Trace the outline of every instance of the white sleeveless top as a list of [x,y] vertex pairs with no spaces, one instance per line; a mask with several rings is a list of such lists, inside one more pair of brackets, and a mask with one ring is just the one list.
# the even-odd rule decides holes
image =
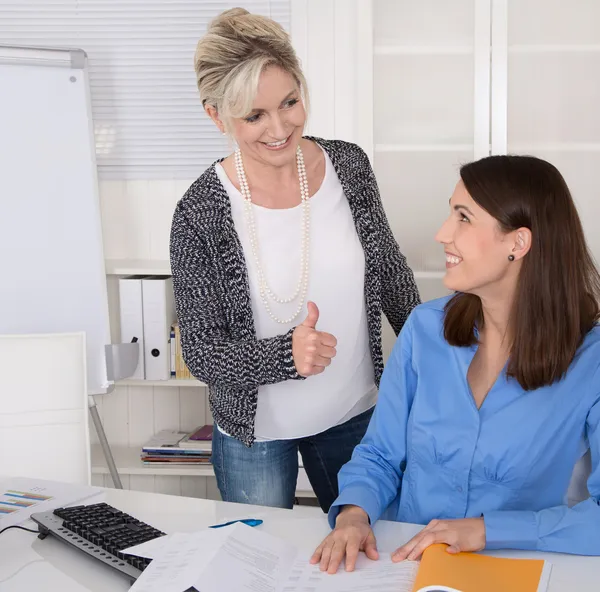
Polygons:
[[[255,436],[258,441],[300,438],[319,433],[344,422],[372,407],[376,403],[377,391],[374,380],[374,370],[370,354],[364,288],[365,261],[347,199],[329,157],[324,152],[326,171],[322,185],[310,200],[310,239],[308,293],[307,298],[317,304],[320,314],[316,329],[333,334],[337,340],[337,355],[323,373],[300,380],[291,380],[259,387],[257,411],[255,421]],[[302,205],[287,209],[271,209],[252,204],[260,259],[267,281],[275,294],[285,298],[294,292],[299,278],[300,266]],[[244,215],[244,201],[241,194],[230,181],[221,165],[216,164],[216,172],[230,198],[233,220],[243,248],[249,279],[251,303],[257,338],[269,338],[286,332],[303,321],[307,314],[306,302],[298,318],[288,324],[277,323],[269,315],[260,298],[257,272]],[[298,304],[297,300],[289,304],[279,304],[270,300],[271,309],[278,318],[286,318],[292,315]]]

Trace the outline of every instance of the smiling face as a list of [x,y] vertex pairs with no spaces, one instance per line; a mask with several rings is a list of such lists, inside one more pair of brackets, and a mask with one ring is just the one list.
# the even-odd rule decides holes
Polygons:
[[[443,283],[449,290],[483,296],[496,293],[503,293],[507,287],[512,288],[516,283],[522,250],[519,246],[522,239],[517,232],[503,233],[497,220],[475,202],[468,193],[462,181],[459,181],[450,200],[450,214],[434,238],[444,246],[446,257],[446,272]],[[508,260],[511,255],[515,257],[515,261]]]
[[[306,119],[306,114],[298,84],[288,72],[277,66],[270,66],[261,73],[251,112],[240,118],[232,118],[229,127],[245,159],[250,158],[263,164],[275,166],[282,166],[294,161],[297,147],[302,137]],[[224,126],[216,113],[211,113],[209,109],[209,113],[223,132]]]

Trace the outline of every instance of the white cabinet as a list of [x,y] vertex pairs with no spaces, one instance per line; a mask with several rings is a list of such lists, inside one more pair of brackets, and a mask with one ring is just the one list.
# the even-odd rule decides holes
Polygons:
[[[188,466],[175,464],[168,466],[143,464],[140,458],[141,446],[154,434],[164,429],[190,431],[200,425],[213,423],[213,419],[208,402],[208,386],[196,379],[140,380],[119,380],[114,392],[109,395],[96,397],[98,410],[103,423],[124,488],[214,499],[220,499],[212,465],[202,466]],[[108,285],[112,340],[117,343],[120,335],[118,295],[118,277],[124,275],[170,275],[170,266],[167,260],[138,259],[105,261]],[[90,430],[92,454],[92,477],[94,485],[113,486],[107,465],[94,430]],[[298,477],[296,498],[311,498],[316,497],[302,465]]]
[[600,3],[596,0],[571,0],[567,3],[559,0],[503,0],[494,11],[498,32],[493,29],[492,43],[497,41],[500,49],[492,55],[492,117],[505,124],[492,127],[492,152],[497,153],[531,154],[547,160],[556,166],[566,179],[578,207],[588,242],[596,260],[600,262],[600,234],[597,229],[600,218],[600,203],[597,176],[600,165]]
[[373,161],[387,214],[396,237],[416,275],[424,300],[445,293],[441,283],[444,267],[443,251],[432,237],[448,213],[447,203],[458,177],[460,164],[494,153],[527,153],[549,160],[564,174],[579,208],[593,253],[600,260],[600,234],[594,232],[600,213],[595,176],[600,167],[600,4],[597,0],[468,0],[371,0],[370,5],[373,34],[372,63],[373,95]]
[[[453,0],[449,2],[434,0],[376,0],[371,3],[373,24],[373,113],[374,165],[385,208],[394,233],[415,274],[424,301],[446,293],[441,281],[445,267],[443,249],[434,240],[435,233],[447,215],[447,203],[458,177],[458,166],[488,151],[487,123],[489,114],[489,55],[489,12],[475,6],[475,0]],[[483,22],[488,22],[488,36],[477,35],[477,25],[484,31]],[[483,69],[478,62],[483,57]]]

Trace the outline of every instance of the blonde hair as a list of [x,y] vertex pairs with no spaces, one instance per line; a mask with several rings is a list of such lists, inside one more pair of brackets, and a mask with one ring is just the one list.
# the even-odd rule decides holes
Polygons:
[[194,58],[194,65],[198,87],[203,105],[209,104],[216,109],[226,128],[231,117],[242,117],[251,112],[261,73],[270,66],[278,66],[292,76],[298,85],[307,111],[308,111],[308,94],[306,81],[298,59],[287,32],[276,22],[264,16],[252,14],[242,8],[233,8],[223,12],[211,22],[205,35],[198,43]]

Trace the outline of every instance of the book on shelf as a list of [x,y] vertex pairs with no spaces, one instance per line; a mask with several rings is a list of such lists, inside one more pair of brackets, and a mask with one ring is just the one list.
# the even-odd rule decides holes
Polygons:
[[171,326],[169,346],[170,352],[170,372],[171,378],[176,378],[176,350],[175,343],[176,345],[175,338],[176,340],[175,330],[174,326]]
[[191,455],[179,457],[174,456],[170,457],[167,455],[143,455],[141,460],[144,464],[161,465],[168,466],[176,464],[181,465],[210,465],[210,455],[192,456]]
[[194,378],[184,361],[182,352],[180,330],[178,322],[174,322],[171,333],[171,376],[177,379],[194,379]]
[[179,447],[188,450],[211,450],[212,444],[212,437],[213,425],[208,424],[198,428],[183,438],[179,443]]

